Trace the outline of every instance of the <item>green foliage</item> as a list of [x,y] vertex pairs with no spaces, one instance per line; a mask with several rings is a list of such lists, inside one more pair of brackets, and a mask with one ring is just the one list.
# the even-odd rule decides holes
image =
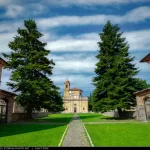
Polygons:
[[14,41],[10,42],[9,41],[8,47],[12,50],[10,54],[7,54],[3,53],[3,56],[8,59],[8,66],[6,66],[6,68],[11,69],[12,73],[10,79],[13,82],[8,82],[7,85],[16,92],[20,92],[19,93],[16,98],[16,101],[27,109],[27,114],[31,114],[32,110],[40,110],[41,108],[45,108],[52,112],[60,111],[64,109],[63,108],[62,104],[63,104],[61,96],[59,92],[58,93],[59,88],[55,86],[52,80],[48,78],[48,77],[52,75],[52,70],[54,65],[55,65],[52,59],[50,60],[46,57],[50,54],[50,50],[45,50],[46,43],[41,42],[39,39],[43,36],[37,29],[37,28],[36,24],[34,20],[25,20],[24,23],[25,29],[22,29],[18,28],[17,33],[18,31],[18,35],[14,37]]
[[89,97],[88,95],[88,111],[92,111],[92,96],[91,92]]
[[[93,110],[96,112],[104,112],[112,110],[118,109],[119,113],[121,113],[121,111],[125,109],[129,109],[134,106],[136,105],[135,95],[133,93],[144,88],[144,83],[142,83],[142,80],[136,79],[135,76],[139,72],[138,70],[133,63],[134,57],[130,57],[128,50],[129,50],[129,46],[125,38],[122,37],[123,32],[118,31],[121,29],[116,25],[112,25],[109,20],[104,27],[102,33],[98,34],[100,35],[101,42],[98,42],[99,48],[98,53],[96,57],[98,59],[98,63],[96,65],[95,71],[96,75],[93,79],[93,84],[95,87],[95,89],[92,94],[93,96]],[[140,86],[137,84],[140,82]]]

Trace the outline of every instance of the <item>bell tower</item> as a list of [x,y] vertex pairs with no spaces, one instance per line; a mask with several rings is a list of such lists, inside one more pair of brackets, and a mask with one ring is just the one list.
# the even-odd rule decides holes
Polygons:
[[64,97],[69,97],[70,84],[70,81],[69,83],[68,78],[64,83]]

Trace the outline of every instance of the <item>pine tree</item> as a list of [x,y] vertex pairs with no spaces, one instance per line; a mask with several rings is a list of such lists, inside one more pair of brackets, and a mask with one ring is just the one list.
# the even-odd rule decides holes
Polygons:
[[55,64],[52,59],[50,61],[47,57],[49,53],[50,55],[50,50],[45,50],[46,43],[41,42],[39,39],[43,35],[37,30],[37,26],[34,20],[25,20],[24,23],[25,29],[20,29],[19,27],[17,31],[18,35],[14,37],[14,41],[10,42],[9,43],[8,45],[11,50],[11,54],[7,54],[3,53],[3,56],[8,59],[8,66],[5,67],[13,71],[10,77],[10,81],[13,81],[6,84],[15,92],[19,92],[19,93],[16,97],[16,102],[20,104],[26,109],[26,118],[28,119],[32,118],[32,111],[35,110],[40,110],[41,108],[45,108],[52,112],[60,111],[64,109],[63,108],[62,104],[63,104],[61,96],[59,92],[58,93],[59,88],[58,87],[54,85],[53,81],[48,77],[52,75],[52,69]]
[[136,90],[135,83],[136,81],[135,76],[139,71],[132,62],[133,62],[134,58],[130,56],[128,50],[129,50],[129,46],[125,38],[122,37],[123,32],[120,32],[120,27],[119,29],[118,25],[112,25],[109,20],[105,25],[103,29],[102,33],[98,34],[100,35],[101,42],[98,42],[99,48],[98,53],[96,57],[98,59],[98,63],[96,65],[95,71],[96,75],[93,79],[93,83],[95,87],[95,89],[93,92],[93,110],[96,112],[104,112],[117,109],[120,116],[121,116],[122,110],[129,109],[135,106],[136,104],[135,95],[133,94]]

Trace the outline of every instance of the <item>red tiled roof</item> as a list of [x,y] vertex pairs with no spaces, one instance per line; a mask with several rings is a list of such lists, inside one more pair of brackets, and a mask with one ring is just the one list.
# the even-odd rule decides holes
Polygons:
[[149,54],[144,57],[144,58],[139,61],[141,62],[146,62],[150,61],[150,52]]
[[73,88],[69,90],[72,91],[83,91],[77,88]]
[[0,57],[0,64],[5,65],[9,64],[5,61],[5,60]]
[[150,92],[150,88],[148,88],[143,90],[135,92],[133,93],[136,95],[143,94],[147,92]]
[[0,91],[5,92],[3,93],[7,93],[13,96],[17,96],[17,94],[4,90],[0,89]]

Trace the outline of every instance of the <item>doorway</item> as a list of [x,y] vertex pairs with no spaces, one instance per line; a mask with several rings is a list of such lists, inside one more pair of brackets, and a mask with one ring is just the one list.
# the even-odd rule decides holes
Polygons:
[[77,107],[74,107],[74,113],[78,112],[77,111]]
[[0,123],[6,123],[7,121],[7,102],[1,99],[0,100]]

